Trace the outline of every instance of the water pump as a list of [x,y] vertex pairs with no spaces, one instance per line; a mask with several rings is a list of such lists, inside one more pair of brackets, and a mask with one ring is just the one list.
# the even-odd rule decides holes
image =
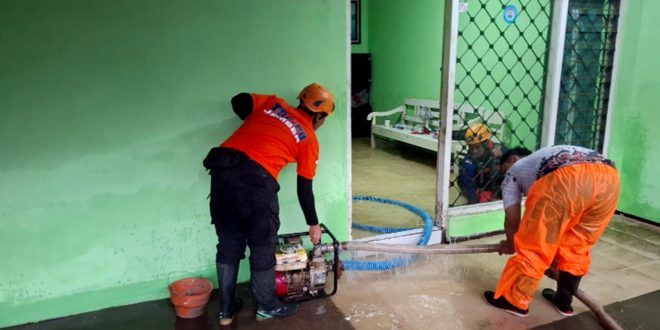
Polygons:
[[[316,244],[309,253],[302,244],[302,237],[309,233],[303,232],[279,235],[276,251],[276,293],[284,301],[302,301],[317,298],[331,296],[337,292],[337,281],[343,269],[339,256],[340,244],[326,226],[321,223],[322,233],[331,236],[332,244]],[[333,285],[330,294],[325,290],[329,280],[332,276]]]

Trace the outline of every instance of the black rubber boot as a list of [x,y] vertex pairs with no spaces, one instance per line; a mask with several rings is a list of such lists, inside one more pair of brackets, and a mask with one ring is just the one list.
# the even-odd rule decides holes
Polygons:
[[235,299],[235,290],[238,272],[238,265],[216,263],[217,276],[220,290],[220,310],[219,319],[220,325],[225,326],[231,324],[235,316],[240,310],[242,307],[242,301]]
[[494,298],[496,292],[490,291],[485,291],[483,294],[484,301],[488,304],[492,306],[507,312],[514,315],[521,317],[527,317],[529,313],[528,309],[524,310],[517,307],[509,302],[506,298],[502,296],[498,298]]
[[557,282],[557,291],[550,289],[544,289],[542,292],[543,297],[552,303],[561,314],[565,316],[572,316],[574,313],[572,306],[572,301],[573,297],[577,291],[582,277],[573,275],[567,272],[559,271]]
[[276,317],[284,317],[292,315],[298,311],[299,307],[297,303],[290,303],[286,304],[281,302],[277,297],[275,291],[275,274],[274,268],[265,271],[259,272],[251,271],[252,292],[257,305],[256,317],[257,321],[261,321]]

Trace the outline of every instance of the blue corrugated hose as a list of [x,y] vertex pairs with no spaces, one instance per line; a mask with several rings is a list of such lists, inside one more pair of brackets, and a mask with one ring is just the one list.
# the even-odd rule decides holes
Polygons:
[[[344,269],[349,270],[379,271],[395,269],[404,267],[417,260],[417,255],[408,255],[391,259],[375,261],[369,261],[347,260],[343,261]],[[368,201],[394,205],[402,207],[420,216],[424,221],[423,232],[417,244],[423,246],[427,245],[433,229],[433,219],[426,211],[410,204],[399,201],[378,197],[370,196],[353,196],[353,200],[358,201]],[[383,227],[363,225],[357,223],[353,223],[352,227],[359,229],[382,233],[393,233],[413,229],[415,228],[401,228]]]

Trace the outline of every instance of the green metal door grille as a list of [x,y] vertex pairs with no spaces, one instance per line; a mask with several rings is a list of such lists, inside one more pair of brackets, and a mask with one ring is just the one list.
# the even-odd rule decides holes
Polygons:
[[570,0],[569,6],[563,62],[557,123],[555,138],[556,144],[568,144],[584,146],[602,152],[610,90],[619,10],[619,0]]
[[495,197],[499,197],[499,183],[502,175],[493,175],[493,169],[498,166],[492,159],[480,164],[476,173],[468,176],[463,169],[469,151],[463,137],[470,124],[485,123],[493,132],[492,142],[506,148],[522,145],[534,150],[540,146],[543,111],[551,21],[552,1],[546,0],[512,1],[498,0],[469,0],[467,11],[459,14],[455,94],[454,130],[452,160],[454,169],[450,181],[449,206],[468,204],[469,200],[465,182],[474,182],[476,189],[492,189]]

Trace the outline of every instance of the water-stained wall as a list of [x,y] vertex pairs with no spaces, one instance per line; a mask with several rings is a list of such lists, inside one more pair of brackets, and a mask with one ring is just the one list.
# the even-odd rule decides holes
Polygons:
[[623,21],[620,27],[621,41],[616,51],[620,53],[614,94],[615,100],[612,114],[609,156],[615,161],[620,172],[622,184],[618,210],[660,223],[660,177],[657,173],[660,162],[660,152],[659,148],[660,134],[660,62],[657,55],[660,51],[658,39],[660,28],[657,24],[660,2],[652,1],[623,1]]
[[[83,1],[7,0],[0,3],[0,197],[0,327],[167,296],[167,282],[190,274],[214,278],[215,237],[208,214],[209,177],[200,164],[208,149],[218,144],[241,124],[230,108],[229,98],[239,92],[276,93],[293,103],[300,88],[315,80],[329,87],[337,98],[337,111],[318,132],[321,145],[321,159],[315,185],[319,216],[343,241],[348,237],[347,80],[346,3],[332,0],[316,1],[286,0],[275,3],[260,1]],[[280,175],[281,232],[307,230],[295,193],[295,166],[290,166]],[[244,262],[240,279],[246,279],[248,264]]]

